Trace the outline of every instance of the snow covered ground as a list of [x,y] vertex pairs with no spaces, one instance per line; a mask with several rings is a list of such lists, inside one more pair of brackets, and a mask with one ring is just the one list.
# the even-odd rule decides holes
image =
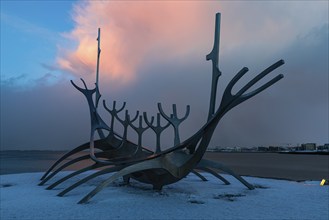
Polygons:
[[[151,186],[132,181],[129,187],[122,185],[120,180],[108,187],[92,198],[88,204],[81,205],[76,203],[95,187],[105,176],[92,180],[68,193],[64,198],[55,196],[65,187],[72,184],[73,180],[67,181],[52,190],[45,190],[46,186],[38,186],[41,173],[0,175],[1,205],[0,214],[1,220],[14,219],[131,219],[318,219],[329,219],[329,186],[321,186],[319,181],[298,182],[259,178],[245,177],[248,181],[256,186],[256,190],[249,190],[230,176],[222,175],[233,184],[225,186],[217,179],[208,174],[204,174],[209,181],[204,182],[192,175],[175,184],[167,186],[160,192],[153,191]],[[69,171],[61,173],[58,177],[69,173]]]

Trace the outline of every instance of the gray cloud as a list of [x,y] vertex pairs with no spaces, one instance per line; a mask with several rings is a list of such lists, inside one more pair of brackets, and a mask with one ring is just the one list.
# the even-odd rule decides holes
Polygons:
[[1,77],[1,85],[4,86],[15,86],[22,81],[26,80],[28,78],[27,74],[21,74],[17,76],[7,77],[4,78],[4,76]]

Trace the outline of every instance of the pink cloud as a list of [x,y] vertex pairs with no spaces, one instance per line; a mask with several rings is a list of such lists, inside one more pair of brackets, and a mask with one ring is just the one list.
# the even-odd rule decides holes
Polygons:
[[[58,52],[57,62],[61,69],[85,78],[89,76],[94,78],[97,52],[97,28],[101,27],[101,50],[100,71],[102,80],[107,79],[110,86],[128,85],[137,80],[143,67],[151,62],[171,61],[168,63],[176,63],[192,54],[204,56],[211,51],[213,41],[214,21],[215,13],[222,12],[220,56],[229,56],[234,57],[238,54],[249,54],[245,57],[252,57],[258,60],[279,52],[295,41],[298,36],[303,35],[315,26],[323,22],[328,13],[323,4],[291,2],[287,3],[277,2],[212,2],[194,1],[190,2],[174,1],[127,2],[115,1],[89,1],[76,3],[72,17],[75,23],[74,29],[64,35],[73,41],[76,47],[72,49],[62,48]],[[313,16],[301,16],[299,12],[307,9]],[[249,65],[247,62],[239,65]]]
[[132,82],[136,79],[138,68],[150,59],[155,53],[159,60],[164,59],[171,59],[185,55],[199,47],[195,40],[200,34],[205,27],[204,22],[209,23],[209,16],[213,18],[216,11],[212,6],[217,3],[185,2],[140,2],[94,1],[75,4],[73,18],[76,24],[74,29],[65,35],[77,43],[77,47],[71,50],[65,49],[61,49],[57,58],[57,62],[62,69],[80,76],[86,74],[94,74],[96,62],[97,44],[96,40],[97,36],[97,28],[101,27],[101,50],[100,71],[103,77],[122,85]]

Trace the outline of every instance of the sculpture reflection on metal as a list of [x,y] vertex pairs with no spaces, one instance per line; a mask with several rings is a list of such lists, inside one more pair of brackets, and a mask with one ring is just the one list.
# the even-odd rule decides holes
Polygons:
[[[129,183],[130,178],[144,183],[153,185],[154,189],[161,190],[163,186],[177,182],[192,172],[202,179],[207,180],[197,170],[208,172],[216,177],[226,184],[231,184],[213,169],[220,170],[233,176],[249,189],[255,189],[252,185],[224,165],[214,161],[202,159],[217,125],[223,116],[233,108],[261,92],[284,77],[280,74],[253,91],[246,93],[250,88],[272,71],[284,64],[283,60],[278,61],[256,76],[236,93],[232,94],[232,88],[248,70],[246,67],[242,68],[229,83],[224,91],[219,107],[215,111],[216,105],[216,96],[218,79],[221,73],[218,67],[220,20],[220,13],[216,13],[215,36],[213,50],[205,57],[212,62],[212,79],[210,103],[207,121],[197,132],[185,141],[180,142],[179,131],[179,126],[189,115],[190,107],[186,106],[186,113],[182,118],[178,118],[176,105],[173,105],[173,112],[169,115],[163,111],[161,103],[157,103],[159,112],[156,117],[156,121],[154,126],[154,117],[149,118],[146,112],[140,115],[137,111],[133,118],[126,109],[123,119],[119,116],[119,112],[123,111],[126,103],[123,103],[121,108],[117,108],[115,100],[111,110],[103,99],[103,106],[111,116],[110,126],[107,125],[98,113],[97,109],[101,97],[98,82],[98,74],[100,51],[100,29],[98,33],[98,53],[96,75],[96,86],[92,89],[88,89],[85,83],[81,78],[84,88],[79,87],[71,80],[72,85],[85,96],[89,105],[91,124],[90,142],[84,144],[68,152],[52,165],[43,176],[39,185],[43,185],[51,179],[59,172],[70,165],[86,160],[90,160],[94,163],[73,172],[49,185],[46,189],[52,189],[70,178],[89,170],[96,171],[76,182],[62,191],[58,195],[63,196],[80,185],[98,176],[105,174],[115,173],[103,181],[92,191],[83,198],[79,203],[85,203],[107,186],[117,179],[122,177],[125,182]],[[171,125],[174,130],[174,146],[162,151],[160,141],[161,133]],[[142,137],[144,132],[149,128],[153,130],[156,136],[156,145],[155,152],[143,147]],[[129,141],[127,133],[129,126],[138,134],[138,144]],[[114,131],[115,120],[123,126],[123,134],[120,135]],[[82,153],[89,149],[89,153],[64,162],[72,156]],[[161,118],[168,122],[161,126]],[[103,130],[108,131],[108,136],[104,136]],[[95,140],[96,131],[99,135],[99,139]],[[94,148],[98,149],[97,153]]]

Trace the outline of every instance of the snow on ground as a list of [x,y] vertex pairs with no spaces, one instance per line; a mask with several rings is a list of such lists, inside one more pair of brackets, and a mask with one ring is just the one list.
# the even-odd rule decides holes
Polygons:
[[[77,202],[89,192],[103,179],[108,176],[99,177],[84,184],[70,192],[64,197],[55,196],[67,186],[71,185],[75,181],[83,177],[83,175],[67,181],[52,190],[45,190],[46,186],[37,186],[42,173],[21,174],[0,175],[1,193],[0,216],[1,220],[14,219],[124,219],[318,219],[329,219],[329,186],[321,186],[319,181],[298,182],[260,178],[244,177],[248,181],[256,186],[256,190],[249,190],[229,175],[222,175],[233,184],[225,185],[211,175],[204,174],[209,181],[204,182],[192,174],[180,182],[164,187],[161,192],[154,191],[151,186],[132,181],[130,186],[121,185],[121,179],[111,185],[92,198],[88,204],[77,204]],[[69,171],[61,173],[58,177],[66,175]]]

